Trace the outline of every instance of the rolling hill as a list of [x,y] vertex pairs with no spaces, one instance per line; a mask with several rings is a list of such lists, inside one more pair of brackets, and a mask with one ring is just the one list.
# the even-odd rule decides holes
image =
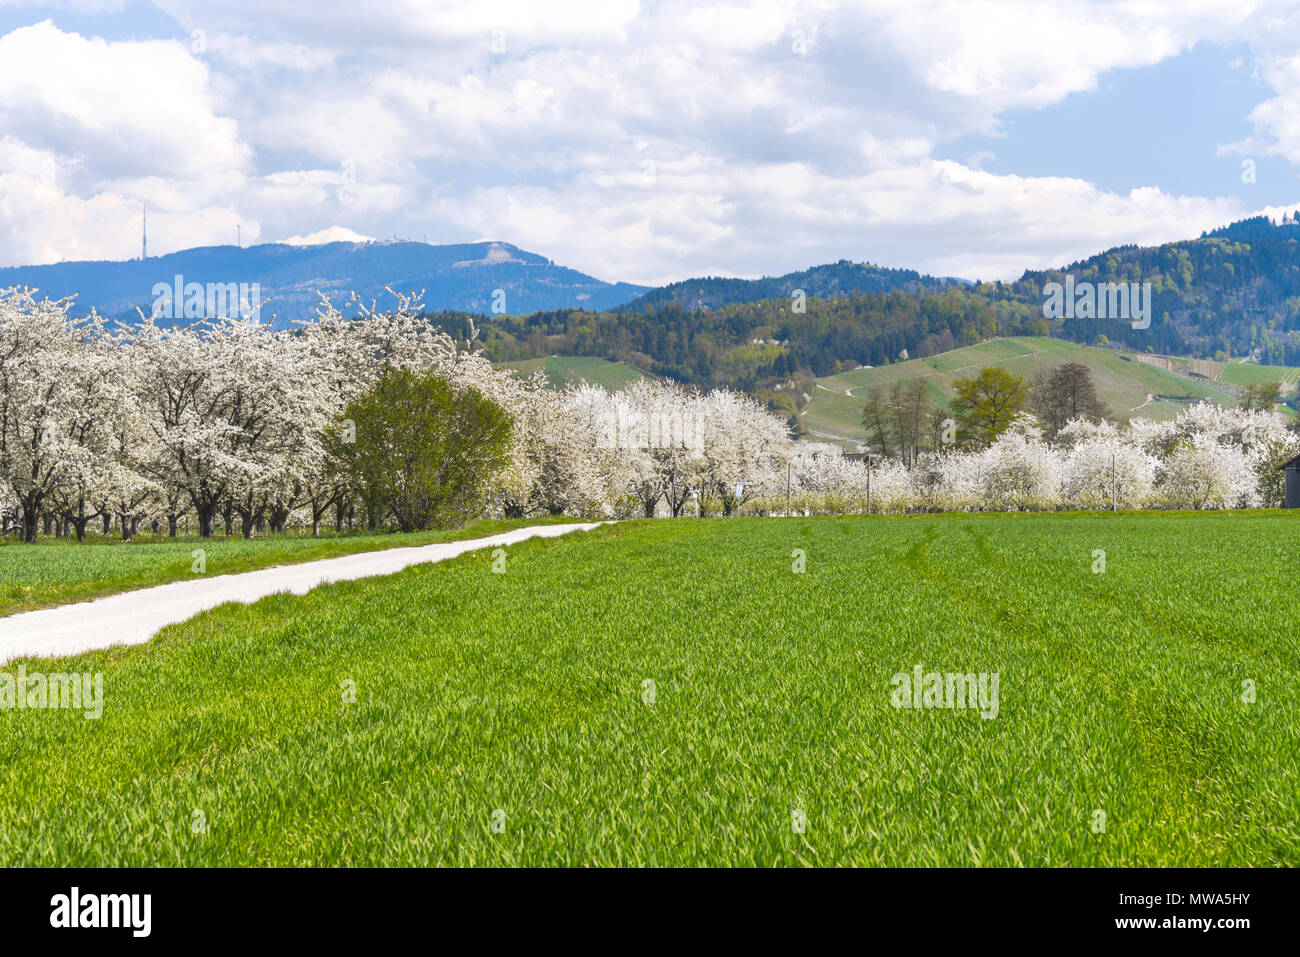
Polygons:
[[1204,398],[1227,405],[1237,405],[1239,388],[1251,381],[1280,379],[1294,383],[1300,376],[1300,369],[1220,362],[1222,378],[1219,382],[1200,377],[1181,375],[1137,359],[1134,354],[1085,346],[1050,338],[1016,337],[993,340],[920,359],[913,359],[873,368],[861,368],[815,380],[817,389],[803,409],[802,420],[812,438],[857,442],[865,440],[867,434],[860,423],[867,390],[921,378],[928,384],[932,402],[944,405],[954,394],[952,383],[959,377],[974,375],[987,366],[999,367],[1031,380],[1039,373],[1066,362],[1079,362],[1091,368],[1101,398],[1110,408],[1113,418],[1121,422],[1139,416],[1160,420],[1174,417],[1190,403]]
[[1284,366],[1263,365],[1258,363],[1237,360],[1225,363],[1211,363],[1219,369],[1217,380],[1220,384],[1228,384],[1242,387],[1266,382],[1271,380],[1282,381],[1284,394],[1294,393],[1300,381],[1300,368]]
[[838,298],[861,293],[939,291],[950,285],[961,284],[966,281],[923,275],[914,270],[887,268],[868,263],[858,263],[842,260],[836,263],[821,265],[775,277],[744,279],[721,277],[694,278],[653,289],[621,307],[621,311],[640,311],[659,309],[673,302],[685,309],[715,309],[725,305],[791,297],[794,290],[801,289],[807,297],[823,299]]
[[[968,283],[844,261],[778,277],[756,280],[710,278],[670,284],[608,311],[564,309],[522,317],[490,316],[480,324],[485,344],[496,361],[517,361],[549,355],[587,355],[628,362],[647,371],[705,387],[727,386],[757,393],[794,378],[827,377],[858,365],[887,365],[905,352],[921,358],[1001,337],[1050,337],[1084,346],[1118,347],[1140,353],[1227,362],[1243,357],[1274,366],[1300,367],[1300,224],[1293,215],[1279,223],[1257,216],[1196,238],[1153,247],[1117,246],[1059,269],[1027,271],[1017,281]],[[1138,283],[1150,325],[1080,311],[1076,318],[1045,316],[1046,287],[1068,276],[1080,289]],[[802,288],[808,296],[799,311],[789,293]],[[1231,369],[1226,380],[1250,372]]]
[[1150,284],[1151,328],[1133,328],[1127,323],[1102,318],[1058,320],[1048,323],[1051,335],[1087,344],[1104,335],[1110,342],[1141,351],[1222,359],[1254,354],[1273,364],[1300,364],[1300,226],[1259,224],[1247,220],[1198,239],[1150,247],[1118,246],[1057,270],[1027,271],[1018,282],[997,288],[997,298],[1041,310],[1045,285],[1072,276],[1075,282]]

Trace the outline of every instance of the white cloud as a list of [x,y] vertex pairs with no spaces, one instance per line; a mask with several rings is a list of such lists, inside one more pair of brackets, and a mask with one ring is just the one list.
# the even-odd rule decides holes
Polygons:
[[[1041,107],[1095,87],[1108,70],[1154,64],[1206,39],[1255,43],[1277,95],[1252,115],[1259,147],[1300,162],[1300,63],[1280,37],[1300,35],[1278,3],[1020,2],[1016,0],[871,0],[846,6],[826,0],[762,0],[746,4],[612,0],[545,5],[525,0],[390,4],[158,1],[180,26],[178,38],[140,41],[85,38],[46,22],[0,37],[0,211],[0,257],[14,263],[90,254],[134,255],[139,201],[151,205],[151,249],[221,241],[241,222],[245,238],[422,234],[445,241],[484,236],[510,241],[604,278],[649,282],[713,272],[754,275],[848,257],[951,274],[1011,278],[1026,266],[1055,264],[1116,243],[1178,239],[1250,212],[1228,199],[1172,196],[1154,189],[1112,194],[1078,179],[1001,175],[935,158],[938,144],[970,132],[992,133],[1008,109]],[[197,53],[189,35],[203,31]]]
[[442,0],[434,4],[421,0],[393,0],[385,4],[266,2],[259,0],[229,0],[218,5],[202,0],[158,0],[157,4],[184,26],[236,33],[245,31],[253,23],[268,38],[349,51],[361,47],[391,50],[403,47],[460,44],[471,41],[487,45],[500,34],[507,54],[525,43],[559,45],[620,42],[638,17],[641,5],[635,0],[569,0],[556,4],[543,4],[528,0]]
[[1154,243],[1190,237],[1245,213],[1236,201],[1171,196],[1156,189],[1140,189],[1124,195],[1105,192],[1080,179],[1000,176],[952,162],[932,161],[877,170],[847,179],[830,176],[806,164],[736,166],[697,156],[657,166],[652,182],[635,171],[590,178],[558,189],[494,187],[443,200],[426,210],[429,217],[451,219],[471,234],[500,236],[596,275],[656,284],[694,275],[776,275],[842,256],[969,278],[1016,279],[1025,268],[1061,265],[1117,243]]
[[291,236],[281,241],[287,245],[304,246],[319,245],[336,242],[373,242],[375,238],[359,233],[344,226],[335,225],[303,236]]
[[0,129],[34,147],[54,149],[79,160],[92,178],[157,175],[185,179],[243,169],[250,159],[250,149],[240,141],[236,121],[218,114],[208,83],[207,68],[179,43],[167,41],[127,41],[112,43],[61,31],[48,20],[0,36]]
[[[104,259],[123,260],[140,256],[142,206],[135,198],[114,192],[100,192],[85,198],[66,192],[54,181],[7,170],[0,174],[0,254],[11,264],[42,264],[72,260]],[[192,211],[182,216],[156,209],[148,214],[149,251],[151,255],[193,246],[234,242],[238,214],[228,207],[214,206]],[[244,238],[255,240],[259,230],[257,224],[244,219]]]
[[1294,165],[1300,165],[1300,55],[1267,57],[1259,66],[1261,76],[1274,90],[1276,95],[1256,107],[1251,113],[1249,119],[1255,130],[1255,135],[1221,148],[1220,152],[1238,155],[1271,155],[1282,156]]
[[0,36],[0,129],[4,130],[0,184],[0,257],[11,263],[38,263],[77,258],[125,258],[138,254],[140,206],[146,202],[155,212],[150,225],[158,249],[175,249],[233,235],[238,216],[229,201],[243,185],[253,150],[240,139],[236,120],[221,114],[205,67],[181,44],[170,41],[107,41],[64,32],[48,20]]

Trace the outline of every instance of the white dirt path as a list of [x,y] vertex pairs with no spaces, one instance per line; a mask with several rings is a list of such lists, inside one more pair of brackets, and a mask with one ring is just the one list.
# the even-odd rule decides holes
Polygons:
[[185,621],[202,612],[229,602],[251,603],[267,596],[285,592],[300,595],[327,583],[393,574],[412,565],[443,561],[477,549],[512,545],[534,537],[555,537],[575,531],[595,529],[603,522],[532,526],[477,539],[380,550],[223,576],[204,577],[131,591],[90,601],[0,617],[0,665],[24,657],[61,657],[113,646],[146,643],[164,627]]

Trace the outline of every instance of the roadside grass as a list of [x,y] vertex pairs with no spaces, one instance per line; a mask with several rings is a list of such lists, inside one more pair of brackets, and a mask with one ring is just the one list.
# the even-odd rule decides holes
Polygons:
[[192,535],[170,539],[141,535],[131,544],[103,536],[78,545],[74,540],[43,537],[33,546],[8,539],[0,543],[0,616],[95,598],[120,592],[191,578],[195,549],[203,549],[207,575],[230,574],[369,551],[483,537],[530,525],[572,522],[576,519],[546,517],[514,520],[479,520],[456,529],[404,534],[336,534],[331,531],[320,538],[294,534],[261,536],[251,540],[219,536],[205,540]]
[[[28,670],[104,672],[105,708],[99,721],[71,711],[0,710],[0,865],[718,865],[1271,866],[1300,864],[1300,663],[1293,559],[1297,517],[1278,513],[950,516],[637,521],[509,547],[504,575],[485,551],[402,573],[212,610],[141,645],[27,664]],[[891,678],[920,664],[926,671],[1000,674],[998,716],[957,709],[901,710],[891,707]],[[1256,683],[1255,703],[1242,701],[1245,680]],[[345,683],[355,682],[356,703],[343,703]]]

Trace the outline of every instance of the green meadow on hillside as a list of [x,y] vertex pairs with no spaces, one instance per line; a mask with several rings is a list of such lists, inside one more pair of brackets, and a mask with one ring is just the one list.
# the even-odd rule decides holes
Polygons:
[[551,356],[544,358],[502,363],[502,367],[517,370],[521,376],[527,377],[539,369],[545,372],[552,388],[560,389],[568,385],[585,382],[601,386],[612,391],[617,391],[643,378],[643,373],[623,362],[613,362],[601,358],[580,356]]
[[[29,671],[103,673],[104,713],[97,721],[72,711],[0,709],[0,865],[1045,865],[1300,865],[1300,705],[1294,561],[1298,516],[1276,513],[1015,515],[638,521],[509,548],[503,571],[485,551],[399,573],[216,609],[163,631],[151,644],[23,664]],[[947,689],[932,698],[899,693],[916,672],[976,680],[988,694],[976,701]]]
[[1222,364],[1220,372],[1220,381],[1238,385],[1250,385],[1275,380],[1280,381],[1292,391],[1300,380],[1300,368],[1263,365],[1256,363],[1234,361]]
[[[953,395],[953,382],[960,377],[972,377],[988,366],[1000,367],[1028,379],[1067,361],[1086,364],[1092,371],[1100,398],[1110,407],[1113,417],[1122,422],[1139,415],[1159,420],[1175,417],[1188,403],[1202,398],[1236,406],[1238,396],[1207,381],[1184,377],[1138,361],[1117,350],[1094,348],[1051,338],[1017,337],[989,341],[921,359],[914,359],[872,368],[862,368],[817,380],[816,393],[804,411],[804,422],[815,438],[840,437],[863,442],[867,436],[860,422],[866,393],[873,386],[887,389],[897,382],[923,378],[929,386],[931,400],[944,405]],[[1289,370],[1278,368],[1278,379]]]

